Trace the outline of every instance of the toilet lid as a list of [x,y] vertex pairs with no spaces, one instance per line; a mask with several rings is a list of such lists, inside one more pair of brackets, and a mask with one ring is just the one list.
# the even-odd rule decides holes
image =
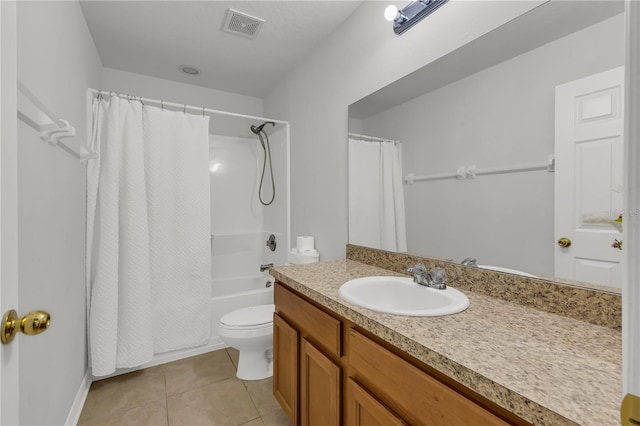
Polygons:
[[275,310],[275,304],[268,304],[266,305],[261,305],[238,309],[223,316],[220,320],[221,323],[230,326],[256,326],[266,324],[273,322],[273,314]]

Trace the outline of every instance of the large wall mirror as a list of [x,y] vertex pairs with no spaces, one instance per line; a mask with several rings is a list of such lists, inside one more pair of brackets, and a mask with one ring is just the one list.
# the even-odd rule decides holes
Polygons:
[[550,1],[349,106],[349,243],[461,262],[466,258],[476,258],[478,264],[507,272],[620,287],[622,268],[622,191],[624,24],[623,1]]

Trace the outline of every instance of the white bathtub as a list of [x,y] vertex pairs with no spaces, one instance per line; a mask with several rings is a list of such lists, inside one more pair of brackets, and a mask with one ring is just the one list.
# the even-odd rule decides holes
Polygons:
[[234,310],[245,307],[273,303],[273,288],[274,278],[266,273],[246,276],[225,278],[216,279],[212,280],[211,321],[211,328],[212,338],[219,336],[218,329],[218,324],[221,317],[226,314]]

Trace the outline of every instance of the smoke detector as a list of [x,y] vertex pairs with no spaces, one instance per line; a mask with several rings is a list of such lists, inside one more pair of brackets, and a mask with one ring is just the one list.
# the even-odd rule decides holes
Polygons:
[[177,68],[181,71],[186,74],[193,76],[200,74],[200,70],[196,67],[191,65],[181,65]]
[[225,32],[253,40],[256,37],[265,21],[264,19],[258,18],[239,11],[232,8],[227,10],[222,29]]

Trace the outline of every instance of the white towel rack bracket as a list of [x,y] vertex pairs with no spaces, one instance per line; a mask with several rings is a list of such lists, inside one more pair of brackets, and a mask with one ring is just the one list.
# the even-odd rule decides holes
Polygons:
[[[18,82],[18,90],[31,104],[30,108],[26,105],[18,105],[17,118],[38,132],[41,140],[53,146],[59,147],[83,163],[90,159],[98,158],[98,153],[86,146],[80,144],[78,152],[66,144],[65,139],[76,137],[76,129],[68,121],[59,118],[48,108],[22,83]],[[33,118],[35,114],[39,117]],[[33,111],[38,111],[34,114]],[[32,112],[30,115],[28,111]]]

